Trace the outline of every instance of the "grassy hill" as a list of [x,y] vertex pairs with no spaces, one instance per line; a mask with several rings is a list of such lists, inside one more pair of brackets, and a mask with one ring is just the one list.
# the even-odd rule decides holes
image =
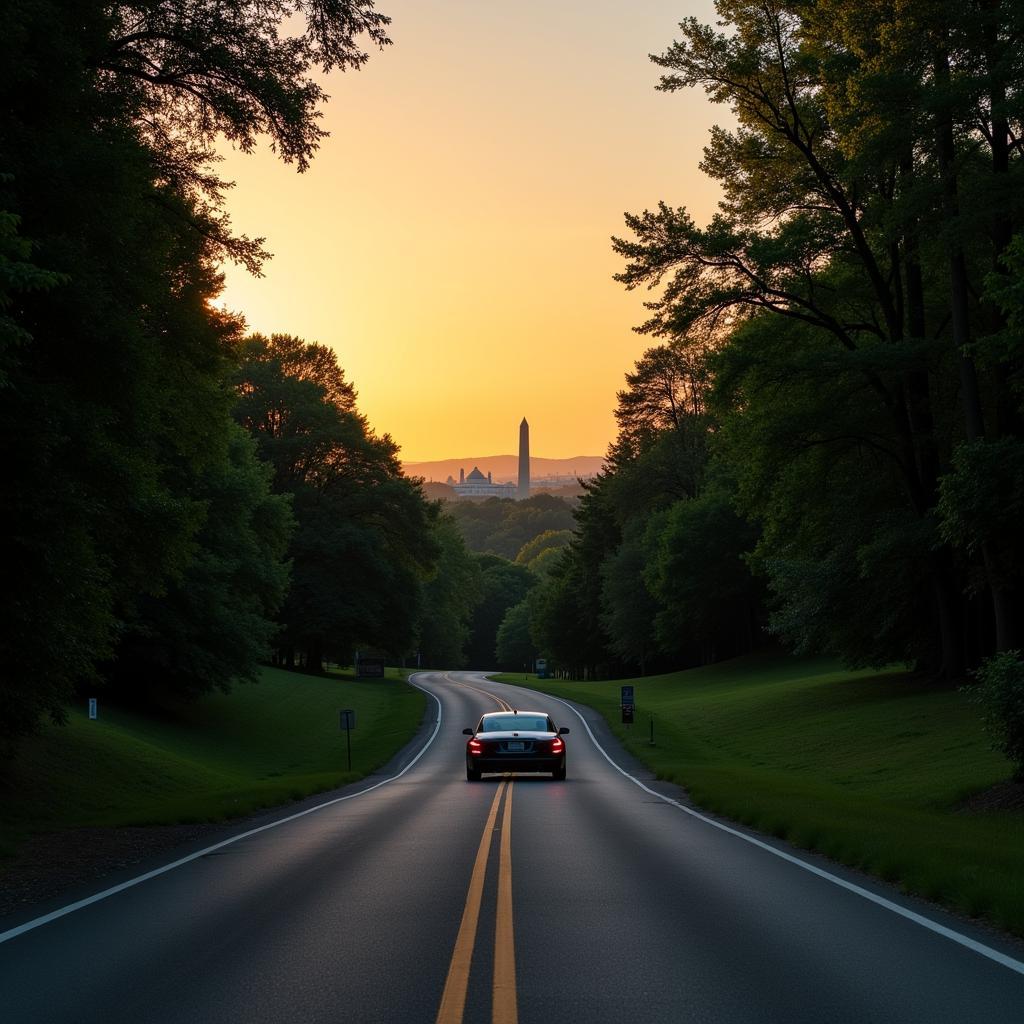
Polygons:
[[[31,832],[90,825],[164,824],[220,820],[299,798],[361,778],[386,763],[413,735],[424,714],[426,695],[404,683],[391,669],[389,680],[356,682],[342,674],[320,678],[266,667],[257,685],[238,685],[231,695],[211,695],[195,704],[164,710],[159,716],[111,707],[101,699],[98,721],[89,721],[83,708],[73,709],[68,727],[49,727],[23,745],[17,759],[0,783],[0,854],[11,854],[20,838]],[[346,707],[357,711],[357,728],[352,734],[352,772],[346,770],[345,734],[340,731],[338,711]]]
[[[685,786],[698,805],[897,883],[911,891],[1024,935],[1024,810],[968,812],[963,801],[1011,776],[1010,763],[990,749],[976,710],[961,693],[900,672],[847,672],[822,659],[746,658],[702,669],[643,679],[595,683],[529,682],[555,695],[586,703],[602,712],[626,747],[660,776]],[[619,687],[625,681],[636,686],[636,725],[620,724]],[[654,716],[655,746],[649,744],[650,717]]]

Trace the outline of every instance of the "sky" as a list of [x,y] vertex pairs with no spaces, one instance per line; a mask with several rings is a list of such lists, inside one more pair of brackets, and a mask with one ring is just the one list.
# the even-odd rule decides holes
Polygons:
[[622,265],[611,249],[610,236],[624,233],[623,214],[655,207],[659,200],[687,207],[699,223],[711,218],[718,188],[697,170],[709,127],[729,118],[696,90],[664,95],[654,90],[660,73],[647,54],[662,52],[678,35],[677,23],[690,14],[713,20],[708,0],[610,2],[601,0],[524,0],[508,5],[470,0],[378,0],[378,8],[392,17],[392,47],[372,53],[363,71],[330,75],[322,124],[330,133],[308,171],[301,175],[264,147],[249,156],[226,149],[219,173],[236,182],[227,204],[236,231],[263,237],[273,257],[258,280],[239,267],[227,266],[224,304],[244,315],[251,330],[288,333],[330,345],[359,393],[359,405],[377,431],[391,433],[408,461],[516,451],[520,419],[530,420],[532,454],[548,457],[603,454],[614,435],[614,405],[625,374],[652,342],[631,329],[644,319],[644,292],[628,292],[611,277]]

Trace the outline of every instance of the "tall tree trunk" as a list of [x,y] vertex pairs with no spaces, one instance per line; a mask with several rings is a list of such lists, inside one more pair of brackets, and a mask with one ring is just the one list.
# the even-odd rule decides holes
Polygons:
[[[941,469],[933,413],[930,375],[927,366],[909,368],[903,375],[904,394],[916,468],[920,483],[919,513],[922,517],[930,514],[938,499],[938,485]],[[949,547],[944,545],[930,553],[928,562],[932,593],[935,629],[941,656],[940,673],[947,678],[957,678],[964,673],[966,666],[966,650],[963,632],[963,596]],[[902,246],[894,258],[902,262],[904,299],[899,304],[905,316],[906,341],[915,346],[921,346],[926,338],[926,313],[923,277],[920,261],[918,224],[914,218],[905,226]],[[906,194],[915,188],[915,175],[912,152],[908,148],[900,157],[900,188]]]
[[950,95],[951,81],[948,52],[943,45],[934,51],[934,74],[941,105],[936,120],[936,155],[941,179],[943,220],[946,227],[950,282],[950,309],[952,338],[959,362],[962,404],[967,438],[971,441],[983,439],[986,434],[975,365],[967,350],[970,343],[969,290],[966,261],[963,248],[959,204],[955,143]]
[[[929,371],[926,364],[907,370],[904,375],[905,398],[916,463],[929,509],[937,495],[937,484],[940,473],[940,462],[936,440]],[[923,276],[920,263],[918,222],[915,217],[905,226],[902,247],[898,247],[894,259],[902,261],[905,300],[897,303],[905,315],[905,342],[917,347],[923,346],[926,336],[926,320]],[[902,193],[911,193],[915,186],[913,156],[909,149],[900,158],[900,180]]]
[[[948,236],[950,283],[950,305],[952,337],[959,361],[961,392],[966,437],[969,442],[984,442],[986,434],[975,363],[967,352],[971,340],[969,314],[969,289],[960,218],[954,132],[949,91],[951,84],[948,51],[940,45],[934,52],[934,70],[937,89],[947,97],[942,103],[936,123],[936,152],[942,183],[942,212]],[[991,596],[997,651],[1008,650],[1012,637],[1012,613],[1010,596],[1001,582],[1000,575],[990,543],[983,542],[981,548],[987,584]]]
[[323,642],[321,636],[314,636],[307,639],[306,656],[306,668],[308,672],[319,674],[323,672]]
[[[1007,88],[1004,61],[1006,47],[999,35],[1001,5],[998,0],[982,0],[983,32],[991,118],[990,124],[994,207],[991,221],[992,269],[995,274],[1006,275],[1002,258],[1013,237],[1017,224],[1010,188],[1011,135],[1007,109]],[[1008,383],[1021,370],[1020,365],[1001,364],[995,376],[996,401],[995,426],[997,437],[1014,436],[1024,439],[1024,419],[1018,398]],[[1003,622],[997,621],[997,648],[1001,651],[1019,647],[1022,633],[1019,589],[998,581],[1002,594],[1000,602]],[[986,303],[987,327],[993,334],[1006,328],[1006,318],[995,303]]]

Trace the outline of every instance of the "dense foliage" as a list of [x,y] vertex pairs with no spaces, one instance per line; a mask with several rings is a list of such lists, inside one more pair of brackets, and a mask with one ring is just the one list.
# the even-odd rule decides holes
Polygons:
[[984,727],[993,741],[993,747],[1001,751],[1014,766],[1016,780],[1024,782],[1024,657],[1020,650],[1002,652],[987,659],[976,673],[977,682],[966,690],[971,699],[982,707]]
[[[225,136],[247,151],[264,135],[284,158],[304,169],[321,139],[319,71],[357,67],[366,59],[360,39],[382,46],[386,21],[367,0],[300,0],[89,4],[76,0],[27,0],[5,10],[0,47],[0,447],[4,463],[0,744],[7,746],[48,716],[59,721],[77,686],[114,680],[124,693],[143,700],[155,689],[193,696],[251,676],[282,624],[287,642],[413,644],[422,586],[434,567],[434,516],[415,486],[399,479],[393,443],[374,434],[354,410],[354,396],[327,350],[295,343],[277,363],[260,358],[258,340],[243,341],[240,321],[213,305],[221,287],[220,260],[232,257],[257,272],[265,254],[260,241],[233,235],[222,205],[227,184],[215,175],[214,141]],[[325,449],[274,447],[255,429],[256,442],[235,424],[237,387],[258,370],[298,404],[288,410],[328,439]]]
[[475,555],[474,559],[478,567],[480,584],[479,597],[473,609],[470,621],[470,633],[466,654],[468,667],[478,669],[494,669],[497,664],[496,646],[499,630],[510,609],[519,604],[536,583],[536,576],[527,568],[494,555]]
[[625,265],[618,280],[651,293],[642,333],[656,338],[619,397],[619,432],[605,473],[580,507],[576,539],[534,601],[533,638],[569,672],[614,672],[627,662],[643,671],[652,653],[683,665],[746,649],[759,638],[765,586],[772,632],[797,649],[837,653],[853,666],[904,662],[955,679],[990,653],[1019,647],[1024,621],[1024,403],[1024,187],[1024,12],[1010,1],[900,5],[824,0],[809,4],[719,0],[717,26],[684,20],[679,39],[657,57],[664,92],[697,87],[733,112],[733,128],[714,128],[701,166],[723,189],[719,211],[706,227],[668,203],[626,219],[629,234],[613,242]]
[[427,504],[417,484],[402,475],[395,445],[389,436],[376,436],[355,407],[355,395],[330,349],[282,334],[267,338],[257,334],[245,339],[237,349],[238,366],[234,380],[239,395],[234,415],[256,440],[260,456],[272,469],[273,491],[291,496],[297,527],[289,550],[293,580],[282,612],[279,657],[285,665],[294,666],[297,654],[304,665],[319,672],[324,657],[349,664],[358,643],[383,651],[402,652],[412,649],[418,628],[420,582],[432,573],[437,552],[430,523],[438,508]]
[[571,530],[574,524],[572,503],[566,499],[546,494],[539,494],[522,501],[494,498],[483,501],[458,501],[448,504],[448,510],[457,523],[470,550],[480,553],[497,555],[508,560],[516,559],[523,546],[545,532]]
[[434,575],[424,583],[418,642],[418,664],[424,667],[459,668],[465,664],[465,652],[471,636],[470,621],[473,611],[482,599],[481,571],[477,560],[467,549],[454,519],[447,512],[439,511],[435,520],[434,537],[440,551]]

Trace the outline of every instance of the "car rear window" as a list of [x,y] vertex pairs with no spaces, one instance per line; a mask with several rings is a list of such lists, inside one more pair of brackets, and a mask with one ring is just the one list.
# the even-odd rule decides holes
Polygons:
[[483,721],[483,732],[510,731],[554,731],[551,722],[546,716],[526,715],[509,715],[486,718]]

